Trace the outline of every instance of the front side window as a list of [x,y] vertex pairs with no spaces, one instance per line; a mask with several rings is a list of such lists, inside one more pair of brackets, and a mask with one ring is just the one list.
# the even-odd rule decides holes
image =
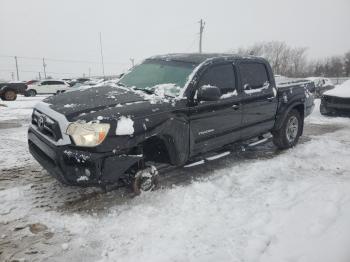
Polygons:
[[204,73],[201,77],[199,81],[199,87],[204,86],[214,86],[218,87],[221,91],[222,94],[225,94],[236,91],[236,82],[235,75],[233,70],[233,66],[230,64],[226,64],[224,65],[218,65],[211,67],[207,70]]
[[264,64],[260,63],[244,63],[240,65],[239,66],[242,83],[244,90],[257,89],[261,89],[259,88],[265,87],[269,80],[268,81],[268,76],[266,68]]
[[149,60],[137,66],[136,66],[119,81],[119,84],[124,86],[129,87],[151,93],[157,92],[157,90],[162,89],[161,91],[166,95],[175,97],[180,94],[181,89],[183,89],[187,81],[189,76],[193,70],[196,65],[191,63],[180,62],[170,61],[165,61]]

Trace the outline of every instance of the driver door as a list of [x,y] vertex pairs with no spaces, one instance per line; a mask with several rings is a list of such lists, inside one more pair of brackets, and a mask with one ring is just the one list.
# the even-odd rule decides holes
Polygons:
[[240,139],[240,130],[242,118],[242,111],[240,102],[241,94],[238,85],[236,69],[232,63],[228,62],[226,63],[213,65],[206,69],[200,77],[197,85],[197,89],[203,86],[215,86],[219,88],[221,92],[221,97],[216,101],[201,101],[197,99],[189,111],[191,140],[190,142],[191,148],[191,155],[194,155],[222,147],[223,145],[231,143]]

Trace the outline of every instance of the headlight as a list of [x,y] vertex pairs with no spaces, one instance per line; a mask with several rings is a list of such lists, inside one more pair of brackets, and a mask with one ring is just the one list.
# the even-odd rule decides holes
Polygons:
[[71,123],[68,127],[66,131],[67,134],[71,136],[77,146],[89,147],[93,147],[98,145],[102,143],[106,137],[108,133],[110,126],[109,124],[99,123]]

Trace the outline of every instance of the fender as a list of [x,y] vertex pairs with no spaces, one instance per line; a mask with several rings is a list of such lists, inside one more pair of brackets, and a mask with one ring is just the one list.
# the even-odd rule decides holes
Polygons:
[[[304,119],[305,111],[305,106],[303,102],[299,100],[293,102],[282,110],[278,114],[276,117],[276,121],[272,131],[280,129],[288,114],[292,109],[296,107],[301,106],[303,107],[303,110],[302,119]],[[283,107],[284,106],[281,106],[281,110]]]
[[180,116],[172,117],[171,114],[166,121],[144,133],[142,137],[134,138],[134,145],[141,144],[151,137],[158,138],[163,141],[169,155],[170,159],[170,163],[173,165],[182,165],[186,163],[189,157],[189,124],[185,116]]
[[189,124],[184,117],[181,117],[168,120],[166,125],[167,125],[159,135],[159,136],[164,142],[166,146],[170,158],[171,164],[176,165],[182,165],[186,163],[188,159],[189,155]]

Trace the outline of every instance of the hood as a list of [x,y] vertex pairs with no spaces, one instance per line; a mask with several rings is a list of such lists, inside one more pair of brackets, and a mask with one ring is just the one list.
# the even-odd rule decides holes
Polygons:
[[156,95],[148,95],[140,91],[136,91],[126,88],[118,86],[103,86],[99,87],[94,87],[87,89],[74,91],[52,96],[45,99],[44,102],[48,103],[52,109],[66,116],[69,121],[85,120],[90,121],[103,118],[104,119],[114,119],[119,116],[126,115],[133,117],[138,117],[147,115],[158,112],[173,110],[175,105],[174,101],[170,101],[163,97],[156,97]]
[[333,89],[325,92],[323,95],[330,96],[340,97],[345,98],[350,98],[350,80],[348,80],[342,84],[337,86]]

